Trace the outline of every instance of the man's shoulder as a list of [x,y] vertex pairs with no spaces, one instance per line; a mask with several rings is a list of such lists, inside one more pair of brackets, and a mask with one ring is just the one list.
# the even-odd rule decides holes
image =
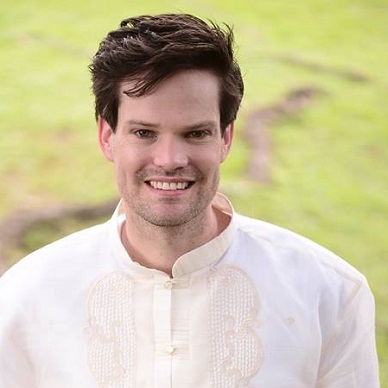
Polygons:
[[53,277],[57,274],[81,268],[86,265],[90,259],[96,260],[99,252],[101,252],[107,237],[106,224],[99,224],[73,233],[46,245],[27,255],[16,263],[1,276],[0,281],[0,289],[10,283],[30,283],[35,280],[44,279],[49,275]]
[[270,258],[282,258],[285,265],[296,266],[308,269],[322,270],[326,273],[331,273],[357,283],[366,281],[364,275],[359,272],[355,267],[338,255],[329,249],[312,240],[286,228],[257,219],[252,218],[241,215],[236,215],[239,235],[246,245],[250,245],[255,249],[260,247],[274,255]]
[[73,254],[77,255],[85,253],[91,250],[97,249],[97,246],[103,242],[106,235],[106,224],[99,224],[72,233],[48,244],[26,256],[23,260],[28,259],[32,259],[40,257],[60,257],[65,254],[68,258],[70,253],[72,256]]

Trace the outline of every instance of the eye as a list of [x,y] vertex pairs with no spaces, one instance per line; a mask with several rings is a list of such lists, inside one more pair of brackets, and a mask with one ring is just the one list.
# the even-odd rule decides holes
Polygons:
[[203,130],[196,130],[189,132],[186,136],[187,138],[198,139],[202,139],[209,135],[209,131]]
[[155,131],[145,129],[141,129],[133,132],[138,138],[152,138],[156,136],[154,132]]

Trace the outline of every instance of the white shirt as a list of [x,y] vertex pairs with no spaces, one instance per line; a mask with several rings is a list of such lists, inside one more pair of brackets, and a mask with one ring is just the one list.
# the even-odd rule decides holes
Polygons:
[[[374,328],[374,300],[364,276],[332,253],[305,238],[273,225],[234,214],[227,229],[212,241],[180,257],[174,265],[172,278],[160,271],[144,268],[130,259],[120,240],[120,230],[125,218],[116,211],[110,221],[74,234],[38,250],[16,264],[0,280],[0,388],[152,388],[204,388],[260,387],[269,388],[377,388],[379,384]],[[232,210],[227,200],[218,193],[213,206],[230,215]]]

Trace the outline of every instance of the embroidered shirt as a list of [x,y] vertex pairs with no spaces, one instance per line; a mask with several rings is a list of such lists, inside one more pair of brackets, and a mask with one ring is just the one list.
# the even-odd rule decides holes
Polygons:
[[217,238],[179,258],[174,265],[172,278],[161,271],[145,268],[131,260],[120,241],[120,230],[125,218],[116,211],[110,221],[74,234],[38,250],[19,262],[0,279],[0,387],[9,388],[152,388],[230,388],[234,387],[295,388],[377,388],[379,384],[374,329],[374,301],[364,276],[337,256],[307,239],[271,224],[234,214],[226,198],[218,194],[212,206],[231,216],[231,223]]

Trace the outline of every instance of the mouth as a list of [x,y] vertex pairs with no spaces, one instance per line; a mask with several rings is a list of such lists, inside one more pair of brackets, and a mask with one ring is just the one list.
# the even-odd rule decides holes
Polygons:
[[172,182],[162,181],[153,180],[145,182],[153,188],[158,190],[169,191],[180,191],[185,190],[192,186],[195,183],[192,181],[184,181]]

